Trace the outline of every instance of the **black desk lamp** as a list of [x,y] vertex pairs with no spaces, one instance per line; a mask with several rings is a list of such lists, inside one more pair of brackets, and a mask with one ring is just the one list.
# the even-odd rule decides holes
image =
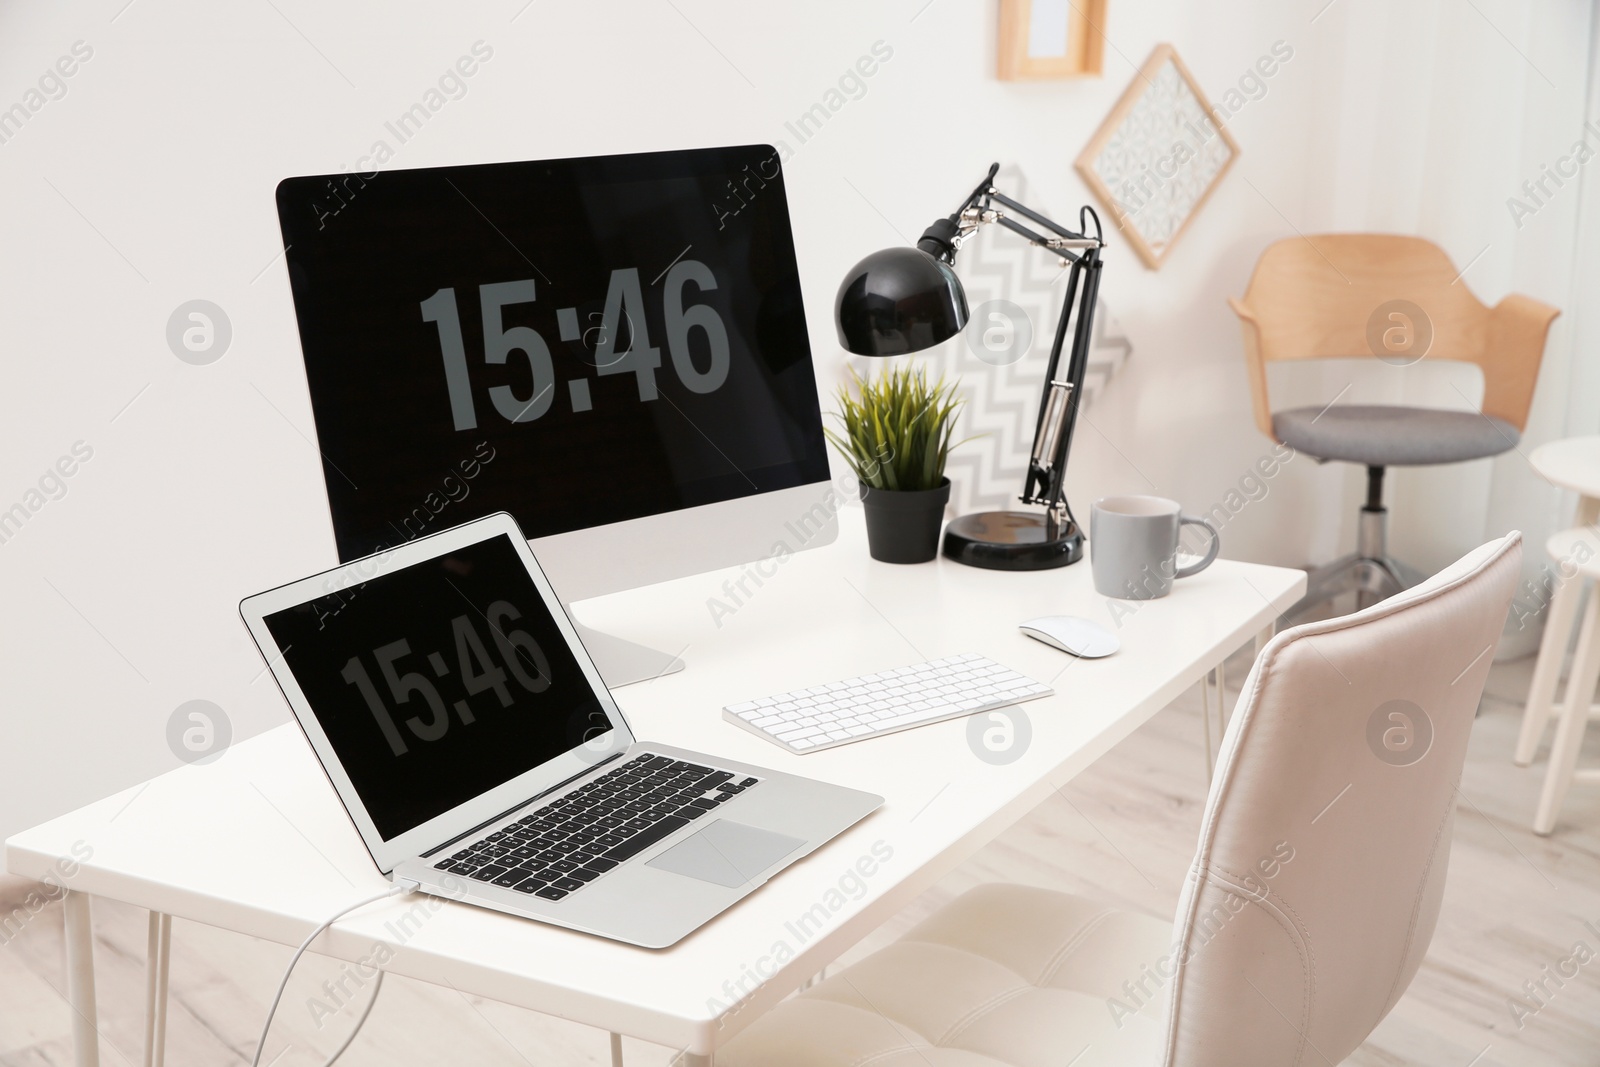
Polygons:
[[[1095,235],[1071,231],[994,189],[997,162],[957,212],[930,225],[914,248],[896,247],[870,254],[851,270],[838,291],[835,311],[840,341],[849,352],[866,356],[897,356],[926,349],[957,335],[968,322],[969,312],[963,286],[952,268],[958,248],[984,223],[995,222],[1058,256],[1071,273],[1047,368],[1028,473],[1020,502],[1045,507],[1045,514],[1011,511],[986,512],[962,516],[949,523],[944,534],[943,555],[968,565],[1003,570],[1035,570],[1069,565],[1082,557],[1083,535],[1065,498],[1063,479],[1089,354],[1104,242],[1097,214],[1087,205],[1080,210],[1080,230],[1092,218]],[[1063,374],[1060,365],[1070,320],[1074,323],[1072,349]],[[1049,231],[1045,235],[1007,215],[1007,210]]]

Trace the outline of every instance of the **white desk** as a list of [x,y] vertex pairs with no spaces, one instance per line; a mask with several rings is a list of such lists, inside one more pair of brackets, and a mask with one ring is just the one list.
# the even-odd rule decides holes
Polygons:
[[[421,898],[387,900],[337,924],[317,941],[316,950],[351,962],[369,958],[380,941],[395,952],[386,970],[685,1050],[691,1063],[707,1063],[719,1044],[789,993],[1130,733],[1304,594],[1301,571],[1223,561],[1121,619],[1122,652],[1104,660],[1079,662],[1019,634],[1015,624],[1037,615],[1071,612],[1114,625],[1106,600],[1093,592],[1089,564],[1030,574],[979,571],[944,561],[910,568],[874,563],[866,553],[859,509],[846,509],[839,543],[784,560],[717,626],[705,601],[742,571],[693,578],[589,603],[588,624],[683,655],[687,671],[617,691],[637,735],[882,793],[885,807],[669,951],[643,950],[459,904],[445,904],[402,939],[388,929]],[[152,910],[150,1030],[158,1047],[164,1024],[165,913],[292,945],[330,914],[386,887],[304,741],[292,723],[236,745],[212,765],[188,766],[19,834],[7,842],[6,867],[15,874],[43,879],[62,858],[93,851],[68,880],[67,937],[80,1066],[98,1063],[88,903],[96,895]],[[962,651],[975,651],[1056,686],[1057,696],[1023,705],[1033,736],[1023,756],[1006,766],[991,766],[968,748],[966,720],[954,720],[811,755],[793,756],[721,720],[720,707],[740,700]],[[839,881],[876,847],[881,857],[858,899],[836,892]],[[219,595],[218,624],[228,626],[235,592]]]

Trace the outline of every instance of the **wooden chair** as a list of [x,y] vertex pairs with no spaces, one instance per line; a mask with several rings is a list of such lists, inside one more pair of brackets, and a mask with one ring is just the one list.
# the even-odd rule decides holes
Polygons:
[[[1383,480],[1386,467],[1453,463],[1495,455],[1516,447],[1525,428],[1549,327],[1560,310],[1523,295],[1509,295],[1491,309],[1475,298],[1442,248],[1423,238],[1382,234],[1327,234],[1281,240],[1264,250],[1243,298],[1228,300],[1241,322],[1256,423],[1264,434],[1320,461],[1360,462],[1368,469],[1368,493],[1360,515],[1356,551],[1312,572],[1306,596],[1286,614],[1289,618],[1345,592],[1356,591],[1360,607],[1415,584],[1422,575],[1387,555]],[[1484,395],[1480,412],[1387,405],[1342,405],[1338,394],[1317,406],[1275,412],[1269,400],[1266,366],[1268,362],[1372,356],[1403,366],[1425,358],[1471,362],[1483,371]]]

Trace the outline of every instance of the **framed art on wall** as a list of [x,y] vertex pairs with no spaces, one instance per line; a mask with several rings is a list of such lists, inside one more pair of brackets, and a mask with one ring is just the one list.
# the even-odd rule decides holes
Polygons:
[[1155,49],[1076,161],[1076,169],[1109,211],[1146,266],[1156,270],[1164,262],[1171,248],[1238,156],[1241,149],[1172,45],[1163,43]]
[[998,48],[998,76],[1000,80],[1023,80],[1097,76],[1102,70],[1106,0],[1001,0]]

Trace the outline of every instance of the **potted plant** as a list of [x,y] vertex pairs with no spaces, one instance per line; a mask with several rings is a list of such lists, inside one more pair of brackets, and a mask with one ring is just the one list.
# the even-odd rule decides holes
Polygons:
[[852,372],[852,382],[840,388],[837,397],[843,434],[827,428],[828,439],[842,455],[858,479],[866,519],[870,553],[874,559],[892,563],[922,563],[936,558],[942,517],[950,494],[950,483],[944,472],[955,423],[964,401],[954,395],[955,386],[940,378],[930,384],[923,370],[901,367],[869,381]]

